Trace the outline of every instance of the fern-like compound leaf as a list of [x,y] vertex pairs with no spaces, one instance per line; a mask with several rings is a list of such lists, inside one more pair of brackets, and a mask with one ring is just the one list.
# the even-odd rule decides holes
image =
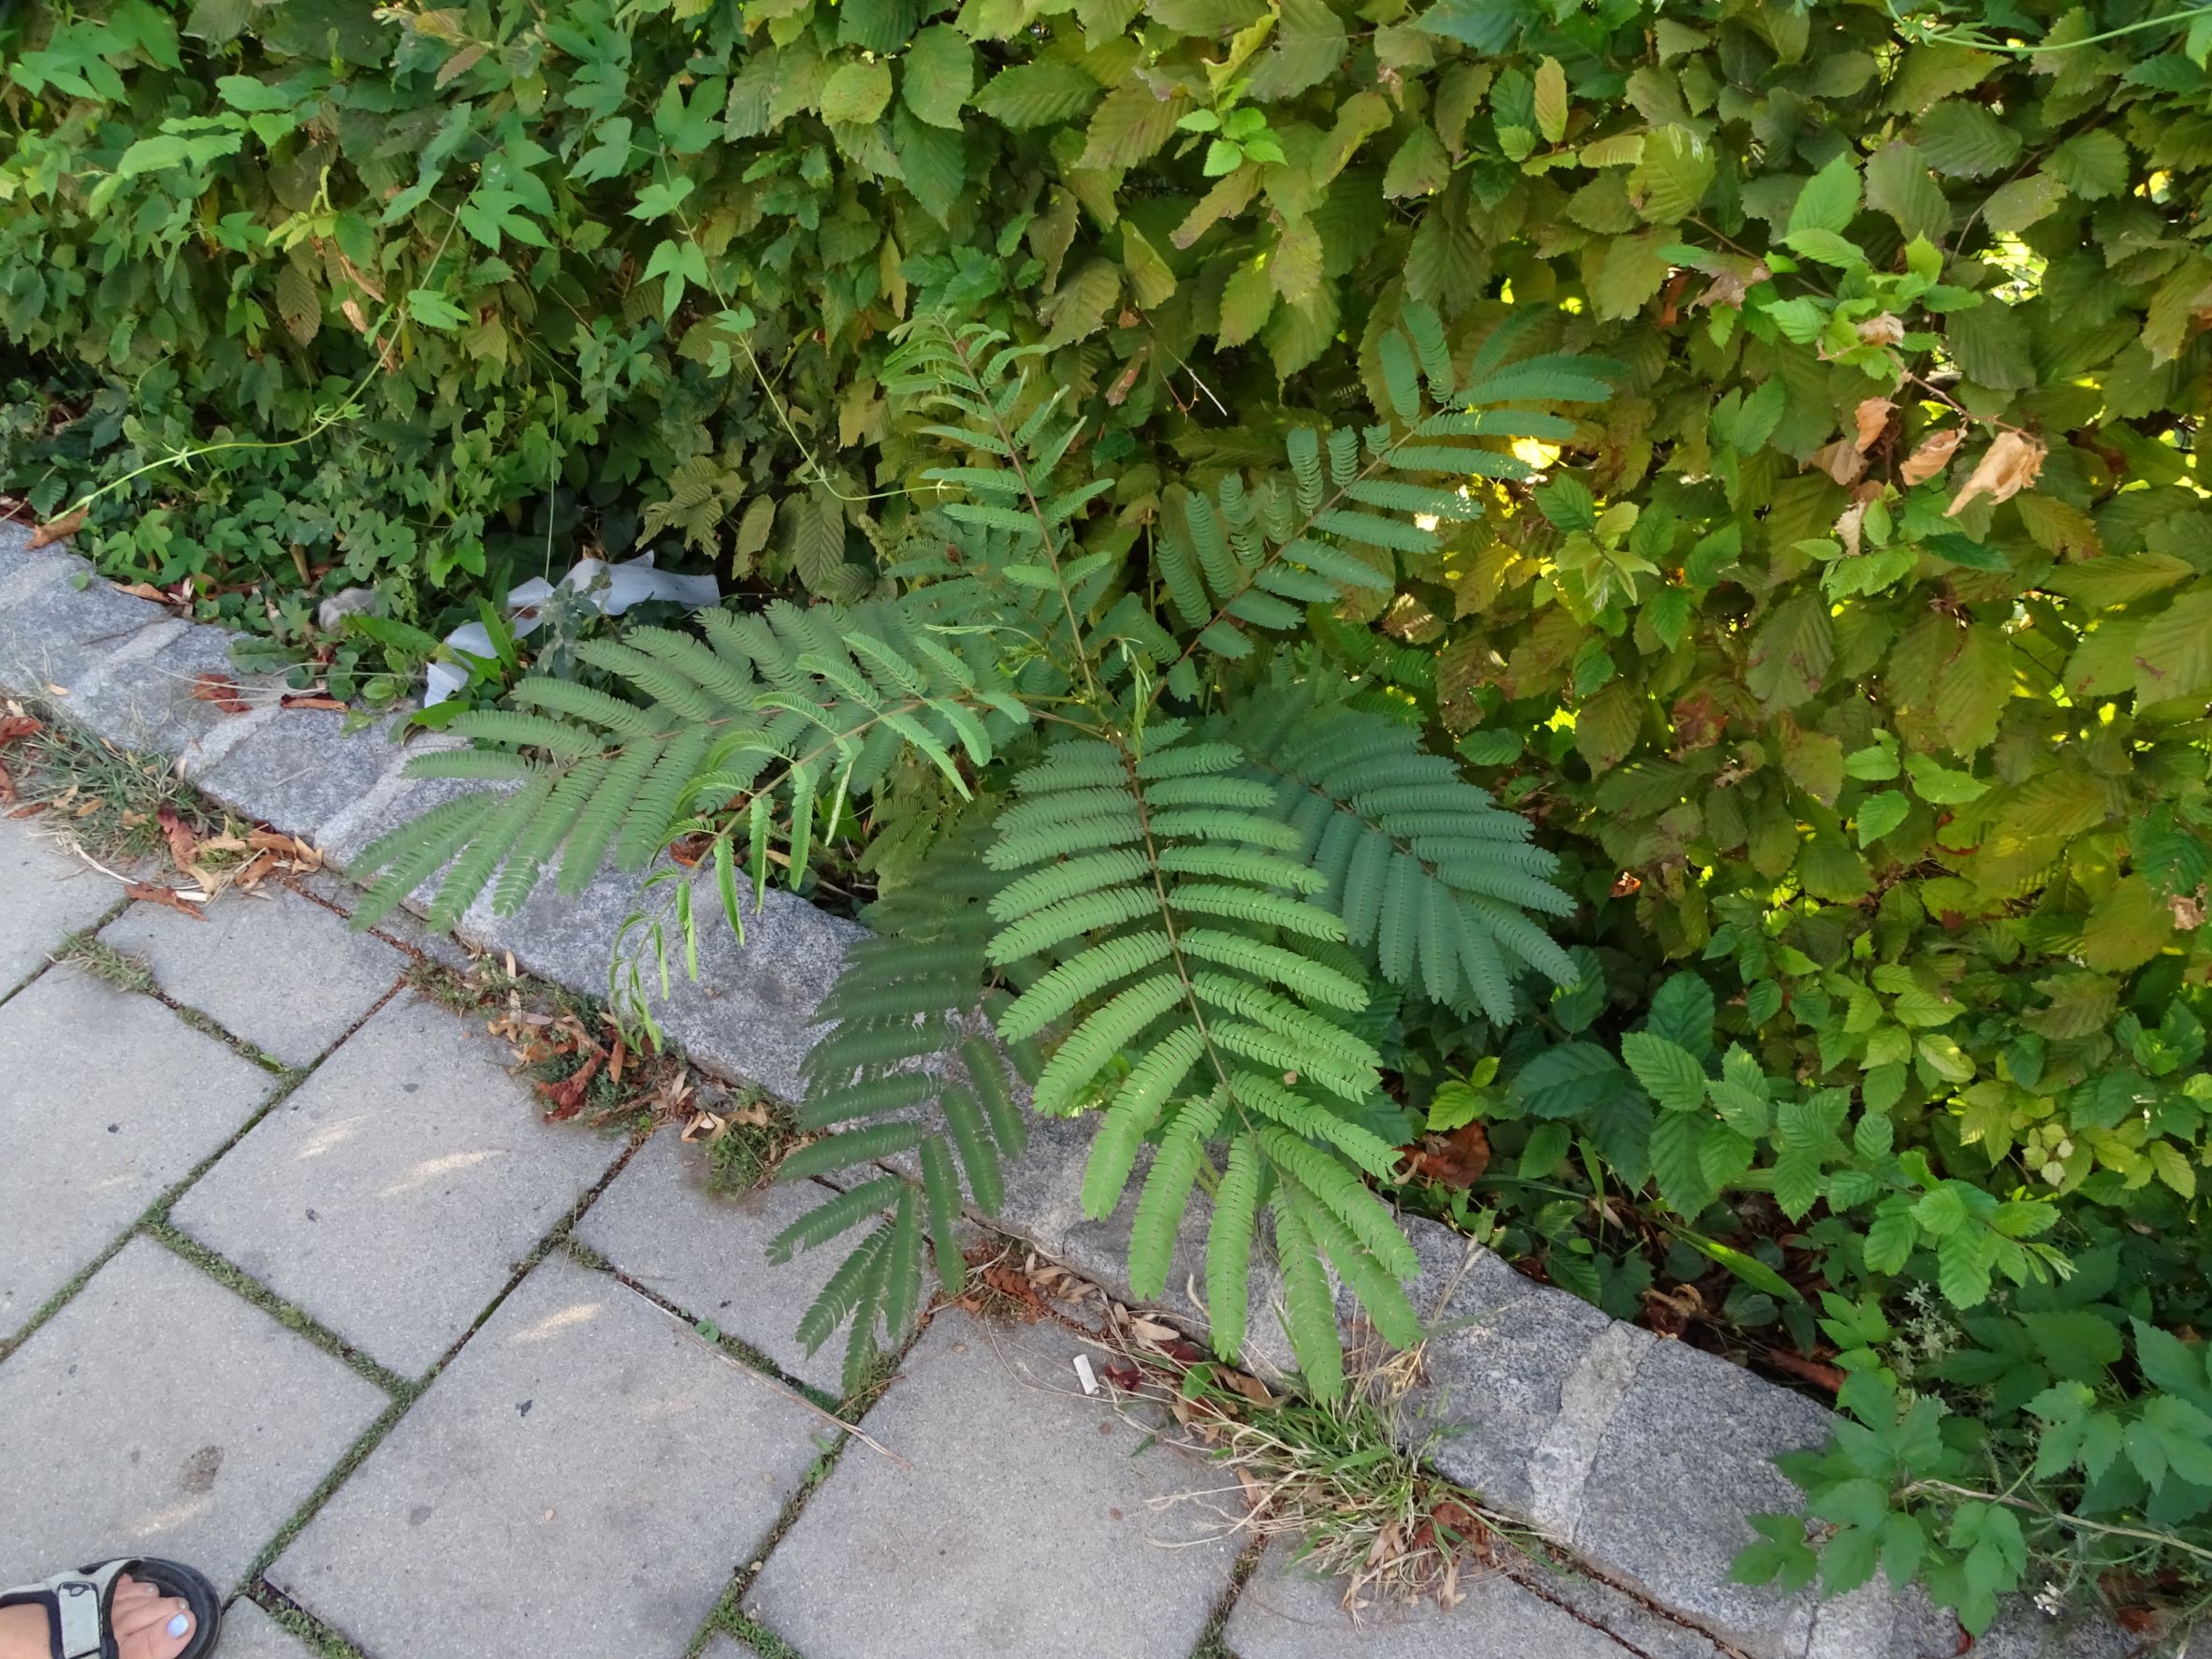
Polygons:
[[1224,1172],[1215,1194],[1207,1241],[1206,1277],[1208,1311],[1213,1346],[1222,1357],[1234,1363],[1243,1349],[1247,1321],[1250,1248],[1268,1166],[1254,1137],[1242,1134],[1232,1142]]
[[780,1232],[768,1244],[768,1260],[779,1263],[790,1260],[796,1253],[816,1247],[863,1223],[879,1217],[895,1202],[902,1182],[898,1176],[886,1174],[858,1185],[842,1193],[831,1194]]
[[969,1089],[961,1084],[947,1084],[939,1093],[939,1103],[971,1192],[983,1210],[996,1212],[1004,1199],[1001,1169],[979,1102]]
[[919,1123],[895,1122],[834,1134],[803,1145],[783,1158],[776,1177],[782,1182],[832,1173],[859,1164],[869,1163],[913,1148],[927,1132]]
[[1035,1109],[1043,1115],[1062,1114],[1084,1097],[1108,1061],[1144,1028],[1181,1001],[1184,988],[1175,974],[1162,973],[1128,987],[1086,1017],[1059,1047],[1038,1080],[1033,1098]]
[[1403,1348],[1416,1346],[1423,1337],[1420,1321],[1403,1286],[1373,1253],[1357,1241],[1331,1209],[1292,1182],[1288,1197],[1314,1242],[1321,1248],[1385,1340]]
[[1343,1165],[1283,1128],[1269,1126],[1258,1130],[1264,1150],[1274,1164],[1294,1177],[1299,1185],[1335,1215],[1361,1244],[1372,1252],[1387,1270],[1401,1279],[1411,1278],[1419,1267],[1414,1251],[1381,1201]]
[[948,1297],[959,1294],[965,1283],[965,1265],[959,1244],[960,1188],[951,1157],[942,1141],[934,1137],[924,1142],[920,1149],[921,1166],[932,1249],[938,1270],[939,1288]]
[[1142,1191],[1136,1210],[1128,1259],[1131,1288],[1138,1297],[1150,1300],[1162,1295],[1181,1218],[1187,1209],[1190,1191],[1205,1156],[1205,1143],[1217,1128],[1223,1115],[1225,1091],[1216,1089],[1213,1094],[1181,1107],[1166,1134]]
[[1283,1270],[1288,1333],[1306,1384],[1319,1400],[1332,1402],[1341,1396],[1345,1381],[1342,1348],[1328,1276],[1310,1231],[1286,1185],[1278,1183],[1272,1203],[1278,1257]]
[[1120,980],[1167,959],[1173,947],[1165,931],[1152,930],[1108,939],[1047,973],[997,1017],[994,1025],[1001,1036],[1010,1041],[1034,1036],[1069,1012],[1079,1002]]
[[1084,1213],[1096,1220],[1111,1215],[1121,1200],[1143,1140],[1159,1119],[1164,1104],[1202,1055],[1205,1042],[1196,1025],[1179,1026],[1163,1038],[1140,1060],[1121,1085],[1094,1136],[1082,1191]]

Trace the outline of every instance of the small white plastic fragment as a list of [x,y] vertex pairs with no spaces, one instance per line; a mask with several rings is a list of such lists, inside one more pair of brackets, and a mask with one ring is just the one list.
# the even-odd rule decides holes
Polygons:
[[1084,1391],[1087,1395],[1096,1395],[1099,1390],[1088,1356],[1080,1353],[1073,1357],[1073,1365]]
[[[713,575],[685,575],[658,571],[649,553],[612,565],[590,557],[578,560],[560,583],[606,616],[620,616],[631,607],[649,600],[670,600],[694,611],[720,604],[719,587]],[[539,609],[555,590],[544,578],[531,578],[509,591],[503,606],[513,633],[519,638],[533,631],[542,619]],[[427,707],[442,702],[468,685],[468,669],[456,662],[433,662],[427,666],[424,703]],[[484,624],[470,621],[447,635],[444,644],[456,651],[477,657],[490,658],[496,649]]]

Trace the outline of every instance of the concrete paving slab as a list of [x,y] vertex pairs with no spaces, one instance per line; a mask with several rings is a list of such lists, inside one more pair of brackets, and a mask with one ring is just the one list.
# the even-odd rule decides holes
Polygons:
[[526,1084],[504,1070],[505,1053],[476,1024],[406,994],[381,1009],[173,1209],[174,1223],[402,1375],[421,1375],[463,1334],[507,1285],[519,1260],[602,1176],[622,1149],[617,1140],[543,1123]]
[[232,890],[206,908],[198,921],[167,907],[138,903],[101,931],[105,941],[145,959],[164,991],[286,1065],[305,1066],[335,1042],[396,985],[408,964],[405,955],[384,941],[352,931],[343,917],[273,881],[252,893]]
[[1354,1652],[1361,1659],[1632,1659],[1630,1650],[1500,1573],[1478,1574],[1461,1579],[1458,1588],[1463,1599],[1448,1610],[1430,1601],[1409,1608],[1367,1606],[1356,1617],[1341,1607],[1342,1582],[1317,1579],[1295,1564],[1287,1543],[1272,1548],[1241,1594],[1223,1636],[1235,1659],[1340,1659]]
[[321,1659],[314,1649],[292,1634],[254,1602],[240,1598],[225,1609],[219,1646],[222,1659]]
[[194,1563],[226,1593],[387,1404],[385,1394],[342,1363],[150,1239],[135,1238],[0,1368],[0,1469],[6,1469],[6,1502],[0,1504],[0,1577],[12,1584],[45,1576],[60,1563],[84,1563],[133,1551]]
[[54,967],[0,1007],[0,1340],[14,1335],[38,1309],[130,1227],[148,1206],[241,1128],[277,1085],[277,1078],[196,1029],[153,997],[123,992],[76,968]]
[[1217,1484],[1218,1471],[1159,1445],[1138,1453],[1142,1432],[1078,1391],[1071,1340],[1053,1328],[993,1328],[950,1309],[939,1312],[864,1426],[910,1467],[852,1447],[773,1552],[747,1599],[747,1611],[811,1659],[1031,1659],[1076,1652],[1096,1659],[1160,1659],[1190,1652],[1227,1586],[1236,1550],[1197,1505],[1161,1514],[1151,1502]]
[[12,989],[45,964],[66,934],[90,926],[121,901],[122,889],[36,831],[29,822],[0,819],[0,996]]
[[531,1274],[267,1574],[286,1595],[372,1653],[390,1659],[479,1659],[496,1653],[560,1653],[563,1659],[679,1659],[749,1551],[757,1549],[820,1452],[821,1419],[705,1345],[660,1309],[609,1277],[554,1256]]
[[841,1391],[842,1345],[833,1341],[810,1357],[794,1335],[798,1322],[846,1254],[835,1242],[779,1265],[769,1264],[764,1254],[769,1240],[832,1194],[812,1183],[777,1184],[739,1197],[721,1197],[706,1190],[705,1149],[686,1146],[673,1131],[657,1134],[637,1154],[580,1221],[575,1235],[623,1273],[697,1318],[706,1318],[766,1357],[787,1374],[834,1395]]

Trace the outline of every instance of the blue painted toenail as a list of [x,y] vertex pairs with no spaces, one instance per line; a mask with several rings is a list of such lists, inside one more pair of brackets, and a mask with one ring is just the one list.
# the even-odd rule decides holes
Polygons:
[[190,1627],[190,1620],[187,1614],[180,1613],[171,1618],[167,1626],[167,1634],[172,1637],[183,1637]]

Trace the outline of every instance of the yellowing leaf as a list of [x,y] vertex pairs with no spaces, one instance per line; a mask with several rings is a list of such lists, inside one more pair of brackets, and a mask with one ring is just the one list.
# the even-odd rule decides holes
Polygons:
[[1323,251],[1319,233],[1310,221],[1297,220],[1285,225],[1269,264],[1271,281],[1277,293],[1293,305],[1312,304],[1322,285]]
[[2090,968],[2106,972],[2125,972],[2147,963],[2173,938],[2172,913],[2141,876],[2124,877],[2091,910],[2083,926],[2081,960]]
[[1242,344],[1256,336],[1274,308],[1276,294],[1266,267],[1257,261],[1247,261],[1240,265],[1229,279],[1222,295],[1217,342],[1223,349]]
[[889,102],[893,88],[890,66],[880,59],[847,63],[835,71],[822,88],[820,109],[824,120],[835,123],[866,124],[876,121]]
[[1140,308],[1148,309],[1161,305],[1175,290],[1176,279],[1162,256],[1144,237],[1132,222],[1125,220],[1121,227],[1123,264],[1128,277],[1131,295]]
[[1450,179],[1451,165],[1440,140],[1430,127],[1422,125],[1415,127],[1391,159],[1383,178],[1382,195],[1392,199],[1433,194]]
[[1995,739],[1999,718],[2014,689],[2016,675],[2012,642],[1999,628],[1986,623],[1974,625],[1962,635],[1956,652],[1938,672],[1934,701],[1936,716],[1947,742],[1959,755],[1970,755]]
[[1617,680],[1600,690],[1576,711],[1575,746],[1594,773],[1606,771],[1625,756],[1634,746],[1640,725],[1644,700],[1624,682]]
[[1535,112],[1539,131],[1547,142],[1556,144],[1564,138],[1569,112],[1564,70],[1557,59],[1547,56],[1540,63],[1535,75]]
[[1050,327],[1050,339],[1056,344],[1084,339],[1100,328],[1120,290],[1120,276],[1115,267],[1102,259],[1093,258],[1070,277],[1040,307],[1040,316]]
[[[1696,211],[1716,176],[1717,162],[1708,145],[1684,126],[1666,126],[1649,135],[1641,143],[1639,156],[1626,182],[1627,197],[1643,218],[1654,224],[1676,224]],[[1588,159],[1597,145],[1584,149],[1581,158],[1585,166],[1599,165]]]
[[1665,284],[1669,268],[1656,233],[1611,238],[1604,243],[1585,279],[1600,317],[1618,320],[1634,317]]
[[2198,696],[2212,688],[2212,591],[2195,591],[2179,596],[2166,610],[2144,622],[2134,640],[2132,654],[2137,669],[2135,684],[2139,698],[2146,704]]
[[1132,81],[1111,91],[1093,112],[1078,166],[1086,168],[1128,168],[1153,156],[1173,135],[1177,119],[1188,109],[1188,100],[1179,94],[1162,99],[1143,81]]

